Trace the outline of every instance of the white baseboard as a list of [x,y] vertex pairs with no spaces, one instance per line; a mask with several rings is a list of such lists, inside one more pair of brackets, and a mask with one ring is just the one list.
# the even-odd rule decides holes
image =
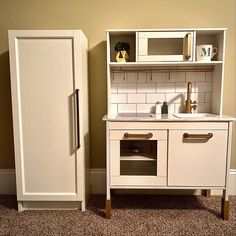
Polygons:
[[[94,168],[90,169],[90,178],[91,194],[105,194],[106,192],[106,170],[104,169],[103,169]],[[0,169],[0,194],[16,194],[15,169]],[[236,195],[236,169],[232,169],[230,170],[229,191],[229,195]],[[212,190],[211,193],[213,195],[221,195],[223,191],[219,190]],[[173,194],[180,192],[180,190],[172,190],[167,193]],[[194,194],[198,195],[201,191],[195,191]],[[161,190],[159,191],[165,193],[166,193],[165,191]]]
[[105,194],[106,192],[106,169],[103,169],[94,168],[90,169],[90,193],[93,194]]

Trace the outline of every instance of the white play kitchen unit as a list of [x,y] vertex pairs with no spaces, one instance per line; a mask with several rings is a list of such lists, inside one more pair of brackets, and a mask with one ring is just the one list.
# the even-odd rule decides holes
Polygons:
[[[107,180],[106,217],[111,219],[111,189],[197,189],[209,191],[215,189],[223,190],[222,205],[222,219],[227,220],[229,216],[228,186],[231,150],[232,125],[234,118],[222,115],[222,102],[223,94],[226,29],[222,28],[208,29],[164,29],[158,30],[154,29],[118,30],[107,30],[107,75],[108,113],[104,118],[106,123],[107,163]],[[117,42],[125,42],[130,44],[129,62],[116,62],[114,47]],[[160,107],[166,101],[168,105],[168,114],[160,114]]]

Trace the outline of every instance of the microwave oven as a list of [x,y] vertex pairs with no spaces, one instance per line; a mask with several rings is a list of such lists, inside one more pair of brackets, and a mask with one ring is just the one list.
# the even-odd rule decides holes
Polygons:
[[193,31],[183,32],[178,32],[138,32],[138,40],[137,45],[138,43],[137,52],[137,60],[140,62],[146,62],[169,61],[193,61],[193,45],[194,35]]

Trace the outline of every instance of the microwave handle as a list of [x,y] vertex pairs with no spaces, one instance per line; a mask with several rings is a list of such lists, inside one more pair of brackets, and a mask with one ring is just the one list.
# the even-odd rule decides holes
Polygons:
[[192,52],[192,35],[191,33],[187,33],[185,37],[185,60],[189,60],[191,58]]

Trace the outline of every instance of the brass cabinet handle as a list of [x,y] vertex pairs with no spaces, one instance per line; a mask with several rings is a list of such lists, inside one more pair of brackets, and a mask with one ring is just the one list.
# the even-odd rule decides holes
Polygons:
[[192,37],[191,33],[187,33],[189,34],[186,34],[185,39],[186,37],[185,46],[185,60],[189,60],[191,58],[192,52]]
[[126,132],[124,135],[124,138],[129,139],[129,138],[132,139],[149,139],[153,137],[153,134],[152,133],[142,134],[131,134]]
[[183,135],[183,139],[188,140],[202,140],[206,141],[213,137],[213,133],[203,134],[194,134],[184,133]]

